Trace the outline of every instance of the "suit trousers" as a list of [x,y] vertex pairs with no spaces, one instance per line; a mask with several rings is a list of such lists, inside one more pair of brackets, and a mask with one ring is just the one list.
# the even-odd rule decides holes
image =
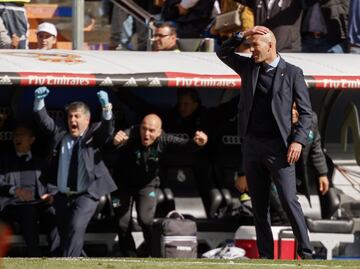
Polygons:
[[132,231],[132,208],[134,201],[135,203],[138,223],[142,229],[147,252],[141,255],[149,255],[150,251],[152,234],[152,226],[156,208],[157,194],[157,187],[152,183],[141,188],[137,189],[125,189],[120,187],[117,196],[119,199],[119,207],[115,208],[116,221],[118,230],[120,254],[122,256],[136,256],[136,249],[134,240],[131,233]]
[[37,204],[25,203],[23,204],[15,204],[6,206],[2,214],[5,221],[12,223],[15,221],[20,225],[20,231],[24,238],[26,244],[27,254],[30,257],[39,257],[45,255],[40,251],[39,242],[40,225],[42,227],[47,236],[49,247],[49,255],[57,257],[60,244],[60,240],[56,224],[54,208],[44,204]]
[[274,259],[274,248],[269,211],[269,199],[271,182],[273,181],[277,189],[281,203],[287,214],[294,234],[298,243],[297,253],[302,257],[312,254],[313,248],[309,240],[306,223],[302,209],[296,194],[296,188],[295,165],[289,165],[287,161],[287,150],[281,138],[267,139],[261,139],[250,136],[246,136],[243,146],[244,167],[252,203],[257,240],[257,244],[260,258]]
[[83,250],[84,240],[86,229],[90,221],[96,210],[99,201],[87,193],[72,196],[68,196],[59,192],[55,196],[53,206],[55,207],[57,220],[61,243],[61,256],[66,257],[81,257]]

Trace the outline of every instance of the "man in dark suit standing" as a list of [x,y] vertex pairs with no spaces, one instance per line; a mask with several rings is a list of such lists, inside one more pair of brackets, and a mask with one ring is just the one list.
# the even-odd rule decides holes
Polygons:
[[[276,186],[283,206],[286,211],[298,243],[298,254],[303,258],[312,258],[313,248],[310,243],[303,213],[296,194],[295,163],[298,159],[306,142],[311,125],[312,110],[307,87],[306,87],[301,69],[284,61],[277,53],[275,36],[268,28],[261,26],[256,26],[244,32],[237,33],[223,44],[217,54],[220,59],[240,75],[242,79],[242,88],[239,105],[239,134],[243,141],[243,149],[244,171],[248,180],[249,190],[252,202],[259,254],[261,258],[274,259],[274,248],[269,216],[269,192],[272,178]],[[236,48],[246,40],[250,44],[251,58],[240,56],[235,53]],[[291,112],[293,101],[297,104],[299,115],[299,123],[292,129]]]
[[61,246],[62,256],[73,257],[81,256],[83,247],[85,233],[87,226],[97,207],[99,199],[102,196],[116,190],[116,186],[102,159],[100,148],[110,137],[113,133],[114,129],[112,118],[112,106],[109,102],[107,93],[103,91],[98,92],[98,97],[103,109],[103,118],[101,123],[90,124],[90,111],[88,106],[82,102],[73,102],[67,108],[67,126],[56,124],[46,111],[44,99],[50,92],[46,87],[40,87],[35,90],[34,110],[36,119],[39,125],[48,135],[52,137],[52,152],[51,161],[48,178],[53,181],[58,188],[58,192],[54,197],[54,205],[57,217],[61,242]]
[[44,162],[30,149],[35,141],[35,136],[32,130],[27,127],[17,127],[13,133],[13,139],[14,149],[10,152],[4,152],[0,159],[0,211],[1,217],[10,222],[16,221],[19,225],[26,244],[28,257],[38,257],[42,255],[39,246],[39,220],[47,230],[51,255],[55,255],[60,243],[58,232],[56,227],[55,212],[54,208],[50,205],[53,201],[52,194],[56,192],[55,186],[46,183],[41,176],[41,172]]

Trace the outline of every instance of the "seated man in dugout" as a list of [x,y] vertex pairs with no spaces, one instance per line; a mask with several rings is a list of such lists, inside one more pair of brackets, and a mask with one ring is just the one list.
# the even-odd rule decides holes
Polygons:
[[42,171],[44,167],[44,160],[37,155],[31,148],[36,139],[35,135],[32,129],[26,126],[17,126],[13,133],[13,150],[3,153],[0,159],[0,217],[11,224],[15,221],[19,224],[21,233],[26,244],[27,255],[30,257],[37,257],[45,255],[40,251],[39,242],[39,220],[46,229],[48,236],[49,251],[51,255],[56,255],[60,244],[60,240],[56,225],[55,210],[52,205],[53,200],[52,195],[57,191],[55,186],[47,183],[42,175]]

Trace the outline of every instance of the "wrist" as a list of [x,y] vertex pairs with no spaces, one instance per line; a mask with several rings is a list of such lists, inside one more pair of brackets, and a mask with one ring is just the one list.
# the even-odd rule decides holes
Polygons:
[[112,110],[112,104],[111,103],[107,103],[106,105],[102,107],[103,111],[107,112]]
[[11,195],[15,195],[15,192],[17,187],[16,186],[12,186],[11,188],[10,186],[9,193]]
[[234,35],[235,38],[240,41],[241,40],[245,37],[244,34],[244,32],[236,32]]

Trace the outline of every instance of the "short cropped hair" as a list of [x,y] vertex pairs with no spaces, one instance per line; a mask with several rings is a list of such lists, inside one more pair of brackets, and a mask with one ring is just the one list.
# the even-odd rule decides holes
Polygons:
[[13,127],[13,132],[14,132],[18,129],[26,129],[31,137],[35,137],[36,136],[35,131],[33,127],[33,123],[29,122],[17,122],[14,128]]
[[84,114],[88,117],[92,116],[91,115],[90,110],[88,106],[88,105],[83,102],[76,101],[71,103],[65,107],[66,112],[69,113],[71,111],[75,111],[82,110]]
[[183,96],[189,96],[192,100],[196,102],[200,105],[201,105],[201,100],[197,91],[193,88],[182,88],[184,89],[179,89],[177,92],[177,99],[178,99]]
[[174,23],[167,21],[163,22],[159,22],[155,23],[155,27],[158,28],[167,28],[165,27],[169,28],[170,32],[170,35],[177,35],[176,27],[175,27]]

